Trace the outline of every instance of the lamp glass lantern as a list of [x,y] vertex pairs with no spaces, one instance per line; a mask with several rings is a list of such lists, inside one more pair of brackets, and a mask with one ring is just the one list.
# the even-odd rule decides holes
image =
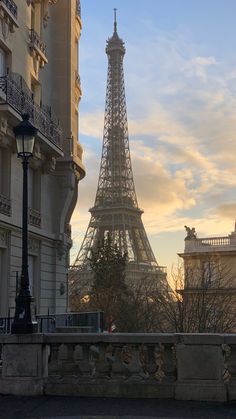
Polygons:
[[35,137],[37,133],[37,129],[29,122],[29,114],[25,114],[22,116],[23,120],[13,129],[16,139],[17,149],[18,156],[24,158],[28,158],[32,156],[33,154],[34,145],[35,141]]

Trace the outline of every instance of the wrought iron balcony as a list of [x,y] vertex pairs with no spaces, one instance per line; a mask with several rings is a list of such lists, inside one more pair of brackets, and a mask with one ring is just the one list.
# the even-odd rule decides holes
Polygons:
[[3,215],[11,216],[11,200],[3,195],[1,193],[0,195],[0,213],[5,214]]
[[38,34],[34,29],[29,29],[29,38],[31,46],[34,47],[38,48],[44,55],[45,57],[46,55],[46,45],[42,40]]
[[41,213],[35,209],[29,208],[28,222],[29,224],[39,228],[41,227]]
[[1,104],[5,103],[11,106],[14,110],[20,114],[28,113],[30,116],[30,120],[39,131],[42,134],[51,142],[61,148],[62,131],[60,127],[59,121],[49,106],[40,106],[35,103],[33,99],[33,94],[22,77],[18,73],[13,73],[10,75],[0,77],[0,92],[4,93],[5,97],[2,97]]
[[0,4],[4,4],[9,11],[13,16],[16,20],[17,18],[17,6],[13,0],[0,0]]
[[44,65],[48,62],[46,56],[46,45],[42,40],[37,32],[33,29],[29,29],[29,47],[32,54],[36,55],[36,56],[39,61],[40,67],[44,67]]
[[81,5],[80,0],[76,0],[76,15],[80,17],[78,18],[81,18]]

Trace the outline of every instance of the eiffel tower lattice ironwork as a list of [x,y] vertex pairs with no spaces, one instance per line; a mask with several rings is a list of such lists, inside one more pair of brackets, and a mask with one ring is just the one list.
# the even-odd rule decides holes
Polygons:
[[[128,254],[127,276],[131,278],[140,277],[147,273],[156,274],[161,282],[166,280],[165,268],[158,265],[148,240],[141,218],[143,211],[139,210],[135,189],[132,170],[129,143],[125,91],[123,65],[123,60],[125,53],[125,48],[123,40],[118,35],[115,9],[114,31],[113,36],[107,40],[106,53],[108,57],[108,70],[104,128],[103,144],[100,171],[96,196],[94,206],[90,209],[91,217],[82,245],[71,271],[78,272],[78,280],[89,280],[89,259],[91,252],[103,239],[109,233],[113,243],[117,245],[120,250]],[[78,282],[72,280],[72,284]]]

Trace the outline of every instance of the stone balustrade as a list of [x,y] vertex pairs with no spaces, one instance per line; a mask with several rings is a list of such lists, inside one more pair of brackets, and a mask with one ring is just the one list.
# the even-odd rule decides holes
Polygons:
[[75,334],[63,333],[59,334],[40,334],[19,336],[9,335],[1,336],[0,343],[2,350],[2,362],[0,366],[0,394],[29,395],[73,395],[84,396],[154,398],[170,398],[182,400],[210,400],[223,401],[236,399],[236,335],[202,334]]
[[38,211],[32,208],[29,208],[28,211],[28,222],[29,224],[39,228],[41,227],[41,213]]
[[236,249],[236,236],[235,234],[231,234],[230,236],[219,237],[197,238],[193,238],[189,240],[185,240],[185,253],[195,253],[195,252],[199,253],[204,252],[202,253],[217,251],[217,250],[222,251],[235,251]]

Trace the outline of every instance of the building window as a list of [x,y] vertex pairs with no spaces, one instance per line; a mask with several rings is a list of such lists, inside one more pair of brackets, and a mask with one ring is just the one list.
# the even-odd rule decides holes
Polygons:
[[[3,289],[2,291],[3,285],[3,280],[2,265],[3,267],[2,259],[3,255],[2,257],[3,252],[1,248],[0,249],[0,295],[2,296],[3,294]],[[0,316],[4,316],[2,305],[3,301],[2,303],[2,298],[1,296],[0,298]]]
[[29,281],[30,289],[31,293],[35,300],[35,304],[37,308],[37,311],[39,311],[39,307],[40,285],[39,261],[40,253],[40,245],[39,241],[35,240],[36,239],[29,238],[28,257],[28,263]]
[[33,280],[34,276],[34,256],[30,255],[28,255],[28,266],[29,280],[29,284],[30,290],[32,295],[34,295],[34,284]]
[[5,51],[1,48],[0,49],[0,77],[5,76],[6,74],[6,55]]
[[41,87],[40,83],[36,80],[32,78],[31,83],[31,92],[32,90],[33,98],[34,102],[40,105],[41,99]]
[[28,206],[31,208],[35,208],[34,201],[35,196],[34,189],[34,182],[35,178],[34,171],[31,167],[29,167],[28,174]]
[[39,36],[41,33],[41,29],[42,25],[41,18],[41,6],[40,2],[36,3],[32,3],[31,6],[31,29],[34,29],[38,34]]
[[35,27],[35,6],[33,3],[31,6],[31,28],[34,29]]
[[2,213],[9,216],[11,215],[11,211],[10,190],[10,153],[8,149],[2,148],[0,146],[0,213]]
[[8,277],[7,250],[8,234],[6,231],[2,230],[0,232],[1,233],[0,238],[0,316],[7,316],[8,304]]
[[41,180],[40,171],[36,170],[31,167],[29,167],[28,174],[28,196],[29,218],[29,224],[30,224],[36,227],[41,227],[41,211],[40,213],[41,205]]
[[29,286],[31,294],[33,297],[35,301],[35,306],[38,311],[38,305],[39,301],[38,294],[38,288],[37,284],[38,280],[38,262],[37,264],[38,259],[37,256],[30,254],[28,256],[28,266],[29,282]]
[[43,67],[46,62],[47,64],[46,51],[46,45],[41,38],[42,26],[42,18],[41,3],[33,3],[31,6],[31,26],[29,29],[29,44],[30,52],[34,60],[35,73],[38,78],[38,66]]
[[40,180],[40,171],[35,169],[31,167],[29,167],[28,174],[28,205],[29,207],[34,209],[40,211],[40,197],[41,193]]
[[219,264],[214,260],[207,260],[202,262],[202,278],[203,286],[208,287],[214,285],[219,278]]

